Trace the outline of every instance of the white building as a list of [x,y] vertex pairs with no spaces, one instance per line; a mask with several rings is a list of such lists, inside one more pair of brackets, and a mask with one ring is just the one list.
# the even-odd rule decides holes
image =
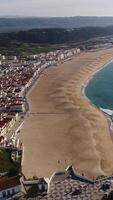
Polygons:
[[78,47],[77,52],[78,53],[80,53],[80,49]]
[[6,59],[5,55],[3,55],[2,58],[4,61]]

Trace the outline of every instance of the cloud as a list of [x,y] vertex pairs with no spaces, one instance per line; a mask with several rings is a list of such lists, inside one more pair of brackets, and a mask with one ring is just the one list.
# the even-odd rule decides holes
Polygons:
[[67,16],[86,15],[113,15],[112,13],[113,1],[111,0],[105,1],[107,0],[18,0],[0,0],[0,14],[3,15],[14,15],[41,16]]

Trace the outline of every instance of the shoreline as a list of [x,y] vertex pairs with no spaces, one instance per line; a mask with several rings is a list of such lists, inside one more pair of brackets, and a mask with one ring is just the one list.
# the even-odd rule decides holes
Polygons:
[[[85,91],[87,87],[89,83],[90,85],[90,82],[93,78],[95,74],[96,76],[96,72],[97,73],[108,66],[109,64],[113,62],[113,59],[110,59],[112,60],[108,62],[102,66],[100,66],[100,68],[91,74],[89,78],[86,80],[81,89],[81,93],[86,100],[93,106],[98,109],[101,113],[103,113],[103,115],[107,118],[109,119],[110,118],[108,114],[105,114],[104,113],[105,112],[101,111],[101,109],[94,104],[92,102],[87,96],[85,92]],[[105,116],[107,115],[108,117]]]
[[[99,69],[98,69],[90,75],[90,76],[85,82],[84,84],[83,82],[83,85],[81,89],[81,92],[82,94],[86,99],[88,101],[95,107],[98,108],[95,106],[96,105],[92,103],[90,99],[86,96],[85,92],[86,88],[92,79],[93,79],[94,75],[96,75],[96,73],[97,73],[103,69],[107,67],[107,65],[108,65],[113,62],[113,59],[110,59],[112,60],[108,62],[101,66],[100,67]],[[99,108],[99,110],[100,110],[100,109]]]
[[[85,75],[84,75],[84,71],[87,71],[87,68],[89,68],[88,74],[91,79],[91,75],[96,73],[95,68],[98,68],[98,65],[101,64],[101,68],[103,68],[104,65],[106,65],[108,62],[100,60],[100,56],[97,57],[98,59],[96,59],[95,66],[93,67],[93,72],[91,66],[93,66],[92,61],[87,65],[88,62],[87,59],[91,60],[90,55],[92,56],[92,60],[94,61],[93,54],[91,54],[91,52],[83,53],[82,54],[73,58],[73,60],[60,65],[55,68],[51,67],[51,69],[49,69],[46,72],[44,72],[44,76],[41,77],[40,79],[38,79],[38,84],[34,85],[29,96],[30,109],[35,111],[36,114],[32,116],[29,116],[25,121],[24,127],[22,127],[22,134],[25,134],[21,136],[23,137],[23,144],[25,144],[25,157],[24,157],[23,166],[23,170],[27,177],[30,177],[33,176],[34,173],[36,175],[40,177],[42,176],[42,174],[47,177],[50,177],[50,170],[51,172],[60,171],[60,169],[64,169],[64,166],[67,166],[75,162],[74,167],[76,166],[78,172],[79,171],[81,173],[85,171],[85,175],[90,177],[94,176],[95,177],[104,173],[101,170],[99,166],[96,171],[96,165],[101,165],[99,164],[100,162],[99,160],[101,159],[96,155],[98,153],[98,148],[100,149],[100,146],[95,146],[95,142],[97,143],[97,141],[94,141],[94,139],[92,134],[96,134],[95,137],[99,138],[96,132],[94,133],[93,127],[91,128],[92,125],[94,126],[94,120],[92,122],[89,121],[89,116],[87,122],[85,115],[87,114],[85,110],[87,110],[86,106],[89,105],[89,108],[91,110],[91,113],[93,112],[93,109],[96,114],[94,115],[101,118],[101,114],[98,114],[98,112],[100,113],[100,111],[98,111],[92,108],[93,106],[92,104],[90,108],[89,102],[86,103],[86,99],[83,100],[83,84]],[[65,163],[65,160],[60,163],[56,163],[56,160],[54,164],[53,157],[51,157],[51,162],[48,163],[49,158],[48,158],[49,155],[47,155],[47,158],[44,157],[45,160],[42,159],[43,156],[43,151],[45,151],[44,149],[46,149],[46,146],[51,149],[51,145],[53,143],[53,138],[50,141],[47,140],[48,137],[53,137],[49,131],[51,128],[55,133],[54,134],[57,135],[58,127],[59,126],[59,131],[61,132],[61,137],[63,133],[63,130],[60,128],[65,127],[65,129],[70,129],[70,126],[73,126],[76,127],[76,123],[78,124],[79,121],[77,122],[76,117],[76,111],[78,114],[77,114],[80,119],[80,121],[84,121],[84,125],[77,126],[78,131],[82,131],[80,136],[77,135],[77,132],[75,132],[76,128],[72,129],[76,134],[74,136],[68,136],[68,138],[63,139],[64,140],[64,145],[69,142],[72,145],[71,148],[74,147],[75,148],[74,139],[77,146],[79,145],[79,140],[76,138],[81,137],[80,142],[83,142],[83,148],[88,147],[85,149],[90,148],[92,153],[92,155],[94,154],[94,161],[92,162],[92,164],[95,163],[95,168],[93,172],[90,172],[90,167],[87,166],[87,162],[89,162],[89,165],[91,165],[90,160],[88,161],[86,160],[86,158],[82,159],[80,157],[79,152],[77,158],[73,157],[75,154],[77,155],[78,150],[80,150],[80,145],[78,150],[76,148],[72,155],[67,152],[68,159],[66,158],[66,163]],[[57,77],[57,75],[54,74],[61,73],[59,74],[61,76],[61,81],[62,81],[62,77],[65,77],[68,80],[68,82],[63,82],[63,87],[60,89],[55,86],[56,83],[60,83],[59,76]],[[106,58],[104,58],[104,60],[110,60],[109,62],[111,62],[113,59],[111,52],[113,53],[113,49],[110,50],[99,51],[99,55],[107,52],[110,53],[110,55],[106,56]],[[80,99],[80,101],[76,100],[75,102],[75,107],[72,101],[67,99],[69,97],[69,99],[72,97],[70,95],[72,95],[71,90],[73,91],[74,87],[76,91],[75,94],[77,99]],[[84,138],[86,136],[83,134],[83,131],[81,130],[82,126],[89,132],[88,134],[90,138],[88,139],[88,136],[85,139],[87,141],[87,139],[89,140],[89,142],[87,146],[85,145],[86,142],[82,138]],[[81,66],[81,68],[79,69],[75,69],[74,65],[76,66],[77,64],[73,62],[76,62],[76,60],[78,60],[77,62],[82,62],[80,59],[78,59],[79,57],[83,59],[83,67]],[[62,157],[59,158],[59,153],[56,152],[59,151],[58,148],[56,149],[54,145],[54,149],[52,154],[54,155],[55,158],[62,160]],[[37,155],[38,159],[36,159],[36,161],[30,156],[31,161],[30,162],[26,160],[29,160],[27,155],[30,155],[30,152],[32,152],[36,154],[34,156]],[[111,166],[112,170],[110,171],[109,168],[106,164],[107,168],[106,169],[105,175],[106,174],[111,174],[111,171],[113,171],[113,168]],[[57,103],[57,101],[60,102],[60,99],[64,101],[65,104]],[[84,65],[84,57],[86,57],[86,69]],[[30,133],[31,130],[34,130],[34,132],[32,136],[27,133]],[[57,143],[58,138],[55,136],[57,145],[61,148],[60,144]],[[64,112],[64,115],[61,116],[60,110],[66,111]],[[62,95],[64,95],[64,92],[67,93],[65,98],[62,99]],[[56,113],[56,108],[52,106],[57,105],[58,108]],[[57,123],[59,123],[61,119],[61,125],[62,127],[60,127],[60,125],[57,125]],[[45,115],[43,116],[43,112],[45,112],[48,118],[48,120]],[[81,119],[81,114],[84,111],[84,114]],[[82,75],[81,74],[79,79],[79,75],[77,76],[82,71]],[[64,120],[65,126],[63,125],[62,120]],[[106,134],[106,137],[109,138],[108,140],[111,139],[107,136],[107,133],[103,133]],[[96,57],[98,55],[98,51],[95,54]],[[48,120],[52,120],[53,121],[53,125],[51,124],[51,121]],[[99,132],[101,130],[101,126],[98,129]],[[94,148],[91,147],[90,144],[94,145]],[[30,165],[29,169],[27,169],[27,165]],[[34,165],[39,166],[37,167],[38,169],[35,168]],[[53,117],[51,119],[50,114],[52,114]],[[72,119],[70,118],[70,116],[73,116],[74,118]],[[82,164],[84,162],[84,165],[86,166],[82,167]],[[103,65],[103,63],[100,62],[105,62],[106,64]],[[103,116],[102,119],[100,120],[105,121],[106,119],[103,120]],[[37,102],[39,104],[37,108]],[[92,117],[94,114],[90,114]],[[110,147],[112,145],[110,141]],[[36,147],[40,149],[36,150]],[[111,55],[112,59],[109,58]],[[63,92],[60,94],[59,91]],[[77,95],[80,95],[81,92],[81,97]],[[96,70],[96,71],[99,71],[100,69]],[[79,107],[81,107],[79,112]],[[83,106],[83,111],[81,110]],[[42,114],[37,114],[37,112]],[[87,126],[85,127],[85,125],[87,123]],[[87,155],[93,157],[88,153],[89,155]],[[64,159],[65,159],[65,154],[64,154]],[[51,95],[52,99],[49,96]],[[76,98],[73,95],[74,99]],[[54,129],[51,127],[54,126]],[[87,58],[87,56],[89,56],[89,58]],[[74,78],[76,74],[76,78]],[[83,78],[81,78],[83,74]],[[82,79],[82,83],[81,83],[81,79]],[[55,102],[54,102],[54,98],[55,98]],[[89,131],[91,131],[91,135]],[[48,143],[49,143],[49,147],[48,147]],[[86,154],[86,150],[84,155]],[[60,104],[62,105],[59,107]],[[90,65],[90,67],[87,66]],[[52,102],[50,100],[53,100]],[[82,105],[82,107],[79,104]],[[42,138],[45,137],[45,139]],[[67,151],[66,148],[65,151]],[[40,154],[42,152],[42,155]],[[42,164],[44,162],[44,165]],[[40,169],[40,167],[43,169]],[[70,66],[71,68],[68,67]],[[53,90],[52,92],[51,89]],[[83,68],[83,70],[81,70]],[[65,74],[65,76],[63,74]],[[38,130],[38,132],[36,130]],[[60,142],[61,143],[62,140]],[[102,151],[103,152],[104,149]],[[55,155],[53,153],[55,153]],[[67,161],[69,159],[69,161]],[[64,164],[62,162],[64,162]],[[54,171],[52,169],[54,169]]]
[[90,85],[90,81],[93,79],[94,75],[95,75],[100,71],[105,68],[108,67],[109,64],[113,62],[113,59],[110,59],[112,60],[106,63],[102,66],[100,66],[100,68],[91,74],[89,78],[87,80],[83,85],[81,89],[81,93],[85,99],[89,102],[89,104],[93,106],[97,109],[103,114],[106,119],[109,126],[109,130],[111,135],[111,139],[113,140],[113,134],[112,136],[113,132],[113,126],[112,128],[113,123],[109,115],[108,114],[103,112],[100,108],[101,107],[98,107],[94,104],[92,102],[87,96],[85,92],[85,91],[87,87],[89,83]]

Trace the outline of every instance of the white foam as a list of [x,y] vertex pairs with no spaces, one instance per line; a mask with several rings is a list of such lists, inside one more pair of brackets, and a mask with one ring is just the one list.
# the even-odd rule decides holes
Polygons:
[[100,110],[107,114],[111,116],[113,115],[113,110],[100,108]]

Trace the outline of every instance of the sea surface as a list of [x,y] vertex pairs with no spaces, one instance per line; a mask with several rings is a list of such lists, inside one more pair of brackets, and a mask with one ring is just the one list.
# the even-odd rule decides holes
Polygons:
[[95,106],[100,107],[106,109],[108,109],[113,110],[113,62],[112,62],[108,64],[99,71],[95,73],[93,77],[89,82],[85,89],[85,93],[88,98]]

